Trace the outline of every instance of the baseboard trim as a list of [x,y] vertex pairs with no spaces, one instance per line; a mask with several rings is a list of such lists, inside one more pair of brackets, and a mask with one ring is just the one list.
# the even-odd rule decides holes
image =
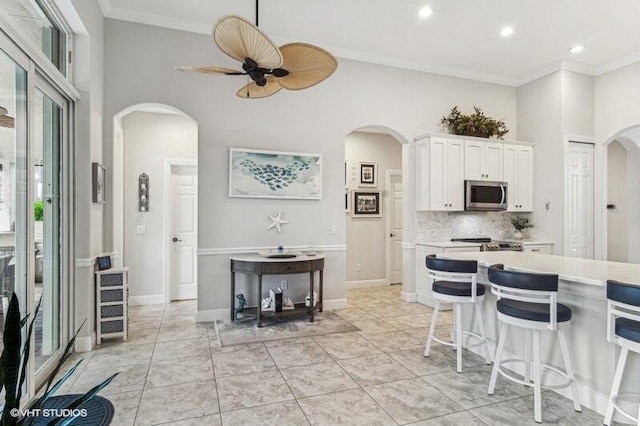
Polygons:
[[417,297],[416,293],[408,293],[403,291],[402,293],[401,291],[401,300],[405,302],[412,303],[418,302],[417,301]]
[[385,279],[377,279],[375,280],[368,280],[350,281],[346,281],[346,288],[349,289],[358,288],[375,287],[386,286],[390,283]]
[[198,311],[197,314],[196,321],[199,322],[225,321],[230,321],[230,309],[216,309],[214,310],[206,310]]
[[346,298],[344,299],[338,299],[324,300],[323,303],[323,309],[334,310],[346,309],[348,306],[348,302]]
[[160,294],[161,295],[141,296],[129,296],[129,305],[134,306],[144,305],[163,304],[165,303],[165,299],[164,295]]
[[84,352],[91,352],[96,345],[96,336],[93,332],[92,335],[87,337],[77,337],[75,341],[75,352],[83,353]]

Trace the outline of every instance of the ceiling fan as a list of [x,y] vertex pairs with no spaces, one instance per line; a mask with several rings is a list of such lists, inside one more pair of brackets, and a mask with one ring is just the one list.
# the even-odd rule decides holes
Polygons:
[[9,128],[14,128],[15,126],[15,120],[14,118],[7,115],[9,111],[5,108],[0,106],[0,127]]
[[217,46],[226,54],[242,63],[242,71],[228,68],[209,66],[179,66],[176,70],[223,75],[244,75],[253,80],[236,92],[237,96],[244,98],[262,98],[270,96],[284,88],[290,90],[301,90],[319,83],[331,75],[337,67],[337,61],[328,51],[313,45],[299,42],[286,44],[278,48],[258,27],[258,0],[256,0],[256,26],[241,17],[233,15],[222,17],[213,28],[212,35]]

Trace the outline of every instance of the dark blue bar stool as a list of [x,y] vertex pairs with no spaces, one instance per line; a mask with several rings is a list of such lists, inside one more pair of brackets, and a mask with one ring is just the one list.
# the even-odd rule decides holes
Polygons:
[[[428,357],[432,340],[456,348],[457,354],[457,372],[462,372],[462,333],[478,339],[477,343],[467,346],[471,347],[483,345],[487,364],[491,364],[482,313],[482,304],[484,300],[485,286],[476,283],[477,261],[440,259],[433,255],[428,255],[426,259],[426,266],[433,280],[432,293],[436,301],[425,349],[424,356]],[[454,319],[454,343],[446,342],[435,337],[434,333],[441,302],[453,303]],[[461,309],[463,304],[473,304],[479,327],[480,335],[462,330]]]
[[611,425],[615,409],[631,420],[640,426],[640,407],[636,418],[620,408],[618,402],[626,396],[618,394],[629,350],[640,354],[640,286],[609,280],[607,284],[608,313],[607,318],[607,340],[621,347],[608,404],[604,420],[604,425]]
[[[534,421],[541,423],[541,368],[545,368],[564,376],[567,380],[563,383],[543,387],[550,389],[572,387],[574,410],[581,411],[576,385],[564,329],[569,328],[572,312],[568,306],[557,303],[558,276],[550,274],[539,274],[505,271],[503,265],[491,265],[488,270],[488,277],[492,286],[491,290],[497,297],[497,312],[501,328],[498,345],[488,391],[491,396],[494,392],[498,373],[510,380],[534,388]],[[545,330],[557,332],[565,367],[564,371],[540,362],[540,332]],[[502,359],[509,326],[516,326],[526,330],[524,359]],[[525,367],[524,381],[501,369],[502,364],[524,362]],[[533,340],[533,364],[530,359],[529,349],[529,338],[532,333]],[[533,384],[530,380],[530,370],[533,366]]]

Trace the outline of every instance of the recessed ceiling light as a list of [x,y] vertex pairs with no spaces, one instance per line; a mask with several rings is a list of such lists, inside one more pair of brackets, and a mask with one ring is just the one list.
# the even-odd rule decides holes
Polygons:
[[432,15],[433,11],[430,6],[425,6],[419,10],[419,16],[422,18],[426,18]]
[[579,44],[577,44],[573,46],[568,50],[572,53],[578,53],[584,50],[584,46]]
[[504,37],[507,37],[513,34],[514,30],[512,27],[505,27],[500,31],[500,35]]

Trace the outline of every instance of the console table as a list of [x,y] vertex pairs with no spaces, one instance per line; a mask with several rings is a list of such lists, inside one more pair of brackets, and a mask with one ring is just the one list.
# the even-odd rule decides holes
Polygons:
[[[292,258],[269,258],[256,254],[234,256],[231,257],[231,301],[230,307],[231,311],[231,320],[233,321],[233,314],[235,306],[235,274],[240,273],[258,275],[258,281],[257,327],[262,327],[262,311],[261,306],[263,275],[281,275],[307,273],[309,274],[309,283],[310,305],[308,308],[309,322],[314,322],[314,278],[315,272],[319,272],[319,286],[317,306],[322,313],[324,255],[316,255],[310,256],[302,254]],[[303,303],[303,306],[294,310],[298,311],[305,308]]]

